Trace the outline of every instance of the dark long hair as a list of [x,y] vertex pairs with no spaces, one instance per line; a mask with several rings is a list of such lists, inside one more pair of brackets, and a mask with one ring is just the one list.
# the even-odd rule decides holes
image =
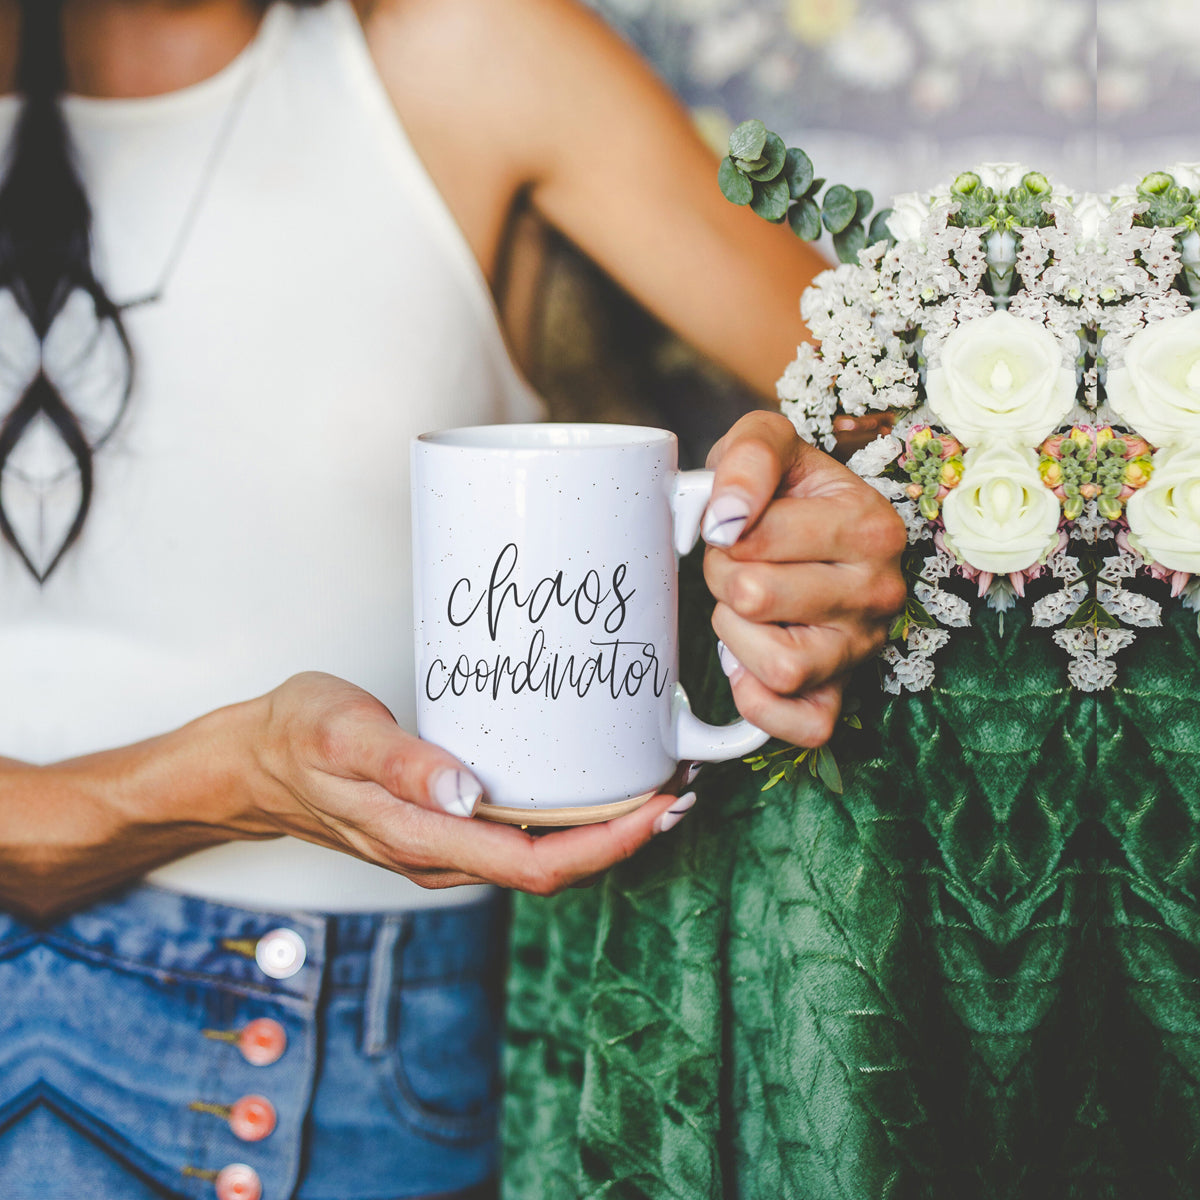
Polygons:
[[[8,153],[7,169],[0,190],[0,289],[8,289],[41,343],[72,294],[80,291],[90,299],[98,323],[111,323],[125,355],[127,367],[118,417],[126,406],[132,382],[132,360],[120,313],[95,275],[91,263],[91,209],[71,156],[70,145],[57,99],[65,81],[60,31],[60,0],[21,0],[21,22],[16,84],[23,100]],[[45,581],[80,535],[90,507],[93,484],[93,447],[79,419],[41,366],[0,424],[0,477],[19,441],[40,415],[51,423],[76,462],[80,487],[76,512],[60,545],[43,565],[35,564],[32,549],[23,545],[0,496],[0,533],[39,582]]]
[[[20,33],[16,84],[23,101],[10,144],[0,192],[0,291],[8,290],[43,346],[53,323],[71,298],[80,292],[93,307],[98,329],[107,325],[115,332],[125,362],[117,413],[106,429],[93,437],[41,365],[11,409],[0,417],[0,482],[18,444],[39,416],[50,422],[73,457],[78,474],[79,494],[76,510],[63,539],[50,556],[38,555],[21,541],[0,492],[0,534],[37,580],[43,584],[81,534],[93,497],[93,454],[114,429],[128,405],[133,379],[133,358],[120,311],[92,269],[91,210],[74,158],[58,99],[66,83],[61,32],[61,0],[20,0]],[[295,3],[320,3],[316,0],[291,0]],[[256,0],[263,9],[270,0]]]

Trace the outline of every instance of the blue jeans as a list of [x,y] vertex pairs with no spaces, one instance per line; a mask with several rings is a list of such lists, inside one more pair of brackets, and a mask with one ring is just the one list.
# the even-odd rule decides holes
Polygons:
[[[243,911],[143,885],[37,932],[0,913],[0,1196],[5,1200],[139,1200],[151,1197],[215,1198],[222,1168],[237,1162],[257,1172],[263,1200],[387,1200],[431,1196],[487,1196],[495,1173],[502,912],[499,900],[408,914],[321,915]],[[269,962],[274,979],[255,957],[265,935],[282,927],[300,936],[304,964]],[[256,1066],[237,1039],[249,1022],[264,1018],[278,1058]],[[260,1097],[245,1141],[231,1110],[242,1097]],[[284,960],[299,942],[285,936]]]

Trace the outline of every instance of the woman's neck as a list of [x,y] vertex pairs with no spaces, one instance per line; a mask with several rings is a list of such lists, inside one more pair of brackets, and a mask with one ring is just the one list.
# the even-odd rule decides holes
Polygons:
[[214,75],[233,60],[255,36],[263,7],[249,0],[68,0],[63,4],[63,30],[68,90],[77,94],[106,98],[135,98],[163,94],[187,87]]

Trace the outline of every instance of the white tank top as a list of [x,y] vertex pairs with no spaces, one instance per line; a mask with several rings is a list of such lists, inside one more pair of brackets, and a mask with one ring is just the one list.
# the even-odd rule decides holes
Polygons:
[[[409,442],[426,429],[537,417],[538,404],[508,358],[487,286],[467,243],[410,144],[376,72],[356,17],[344,0],[313,9],[271,8],[252,44],[222,72],[195,86],[150,99],[63,101],[95,213],[95,254],[108,290],[118,303],[153,292],[208,164],[208,188],[162,297],[126,315],[137,372],[129,409],[95,459],[95,499],[81,538],[44,587],[39,587],[7,546],[0,546],[0,754],[42,763],[147,738],[219,706],[263,693],[297,671],[317,669],[351,680],[384,701],[403,728],[415,729],[409,510]],[[333,911],[392,909],[468,901],[481,888],[428,892],[398,875],[295,839],[228,844],[190,855],[151,873],[151,883],[247,907]],[[23,530],[68,519],[78,481],[44,429],[24,443],[5,479],[5,498]],[[116,388],[99,352],[79,372],[51,335],[46,362],[95,431],[110,419]],[[7,299],[0,405],[6,411],[22,382],[22,347]],[[9,129],[16,106],[10,99],[0,113]]]

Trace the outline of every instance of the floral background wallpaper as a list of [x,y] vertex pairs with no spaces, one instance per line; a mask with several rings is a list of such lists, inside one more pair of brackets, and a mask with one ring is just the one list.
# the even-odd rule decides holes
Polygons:
[[710,138],[718,144],[737,121],[755,115],[811,154],[820,174],[872,189],[878,197],[931,185],[977,159],[1017,159],[1042,168],[1083,189],[1112,183],[1168,161],[1200,158],[1200,0],[588,0],[647,56],[689,105]]
[[[585,0],[639,49],[690,108],[707,139],[723,154],[731,127],[753,115],[809,153],[820,176],[872,192],[879,208],[894,195],[931,188],[979,161],[1018,161],[1040,169],[1069,188],[1087,190],[1133,182],[1165,164],[1200,159],[1200,0]],[[557,416],[644,421],[676,429],[684,462],[695,466],[729,421],[759,401],[683,349],[564,244],[550,249],[539,329],[528,368]],[[832,258],[828,236],[819,245]]]

